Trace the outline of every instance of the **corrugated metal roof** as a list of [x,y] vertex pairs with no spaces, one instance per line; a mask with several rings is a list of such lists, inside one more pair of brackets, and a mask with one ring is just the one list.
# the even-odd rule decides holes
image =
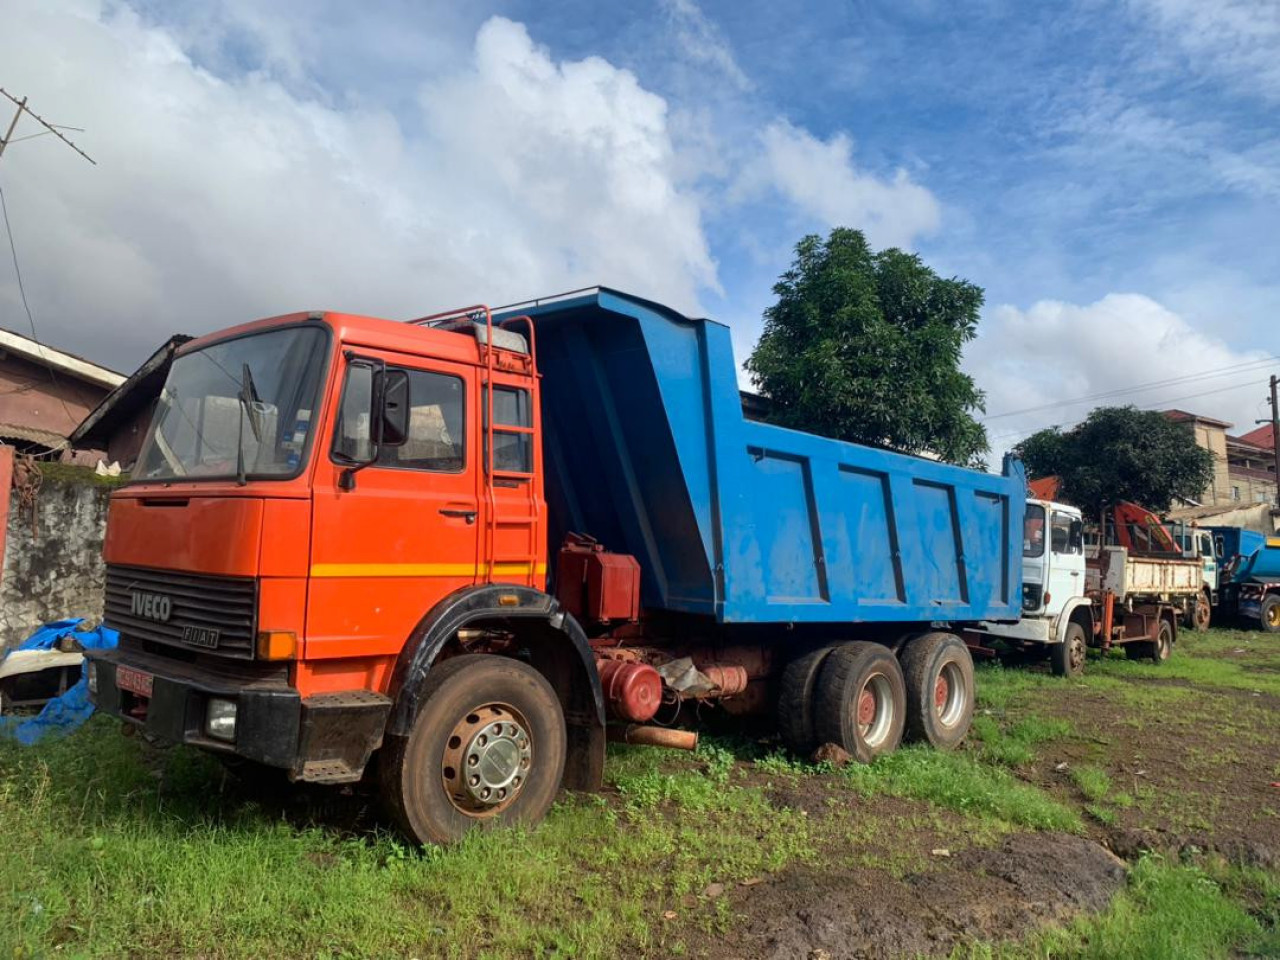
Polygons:
[[7,439],[14,439],[37,443],[50,448],[58,448],[66,445],[67,439],[58,433],[15,424],[0,423],[0,438]]

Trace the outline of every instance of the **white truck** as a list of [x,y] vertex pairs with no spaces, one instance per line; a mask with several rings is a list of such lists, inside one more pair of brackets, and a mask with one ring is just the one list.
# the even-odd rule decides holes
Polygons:
[[1127,547],[1103,545],[1088,559],[1085,554],[1083,517],[1076,507],[1050,501],[1028,500],[1024,521],[1022,618],[1015,622],[984,621],[967,633],[966,640],[980,651],[993,641],[1006,648],[1047,652],[1053,672],[1063,677],[1082,674],[1089,646],[1105,651],[1114,645],[1123,645],[1128,656],[1161,662],[1171,655],[1179,615],[1191,609],[1203,592],[1202,565],[1199,559],[1166,559],[1133,555]]

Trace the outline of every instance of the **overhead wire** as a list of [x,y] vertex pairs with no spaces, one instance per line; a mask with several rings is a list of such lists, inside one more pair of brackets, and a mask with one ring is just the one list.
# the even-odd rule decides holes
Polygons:
[[[2,185],[0,185],[0,213],[2,213],[21,301],[27,317],[32,339],[37,345],[37,352],[48,370],[54,389],[54,394],[72,426],[79,423],[81,418],[73,414],[62,396],[59,382],[52,363],[45,354],[45,349],[39,338],[34,317],[28,302],[7,207],[7,203]],[[68,446],[68,441],[64,438],[63,447]]]
[[[1261,381],[1251,381],[1167,399],[1152,405],[1139,407],[1138,409],[1149,410],[1190,399],[1222,393],[1244,388],[1263,385],[1270,383],[1269,378]],[[1026,430],[1010,431],[989,436],[989,441],[1008,440],[1019,440],[1045,429],[1057,428],[1062,429],[1076,426],[1088,419],[1088,415],[1084,417],[1064,423],[1051,424]]]
[[1083,396],[1061,399],[1018,410],[1007,411],[982,417],[981,422],[1082,403],[1145,392],[1153,389],[1201,380],[1209,380],[1234,373],[1245,372],[1255,368],[1260,369],[1280,359],[1280,354],[1246,361],[1228,366],[1149,382]]

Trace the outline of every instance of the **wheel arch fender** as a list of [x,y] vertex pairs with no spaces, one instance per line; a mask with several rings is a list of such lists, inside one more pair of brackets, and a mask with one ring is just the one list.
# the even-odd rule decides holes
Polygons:
[[408,737],[422,704],[419,692],[436,659],[461,628],[479,621],[505,621],[530,653],[530,665],[543,674],[555,690],[563,708],[569,740],[564,785],[576,789],[598,789],[603,779],[605,704],[594,655],[582,627],[572,615],[562,609],[554,597],[528,586],[486,584],[461,588],[441,600],[418,622],[399,654],[387,692],[394,702],[387,722],[387,735]]
[[1092,644],[1094,633],[1094,622],[1092,604],[1088,598],[1078,597],[1070,600],[1059,616],[1055,631],[1055,639],[1057,643],[1065,643],[1068,628],[1073,623],[1077,623],[1085,630],[1086,644]]

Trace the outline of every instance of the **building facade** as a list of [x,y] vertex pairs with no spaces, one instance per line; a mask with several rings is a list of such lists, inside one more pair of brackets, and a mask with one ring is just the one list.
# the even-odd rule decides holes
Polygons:
[[1212,479],[1197,502],[1188,504],[1187,508],[1239,508],[1257,505],[1276,505],[1277,481],[1274,457],[1274,442],[1269,425],[1240,436],[1230,435],[1231,423],[1181,410],[1167,410],[1163,414],[1172,421],[1185,426],[1193,435],[1198,445],[1210,452],[1215,460]]

